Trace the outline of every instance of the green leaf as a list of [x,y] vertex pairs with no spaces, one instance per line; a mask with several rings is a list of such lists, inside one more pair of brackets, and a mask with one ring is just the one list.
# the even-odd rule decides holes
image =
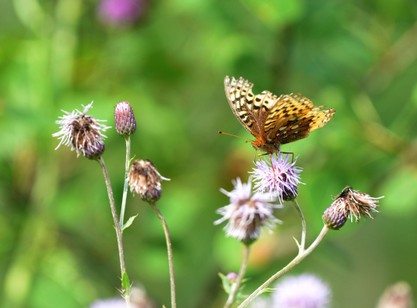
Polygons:
[[224,289],[227,294],[230,294],[232,284],[231,283],[227,278],[226,275],[222,274],[223,273],[218,273],[219,276],[222,282],[223,289]]
[[[228,295],[230,295],[231,290],[232,286],[235,282],[231,282],[227,277],[227,276],[221,273],[218,274],[221,279],[223,288]],[[246,295],[242,293],[242,289],[243,290],[245,286],[245,281],[246,283],[247,279],[242,279],[238,292],[236,296],[236,300],[240,301],[247,297],[246,296]]]
[[132,225],[132,224],[134,220],[138,215],[138,214],[134,216],[132,216],[130,217],[127,222],[123,225],[122,230],[123,231]]
[[126,272],[125,271],[122,275],[122,280],[123,296],[129,296],[130,294],[130,289],[131,287],[130,280]]

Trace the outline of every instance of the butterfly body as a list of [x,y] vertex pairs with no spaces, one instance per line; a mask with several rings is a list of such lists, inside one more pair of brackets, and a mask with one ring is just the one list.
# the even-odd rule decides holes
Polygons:
[[282,95],[278,97],[269,91],[264,91],[256,95],[252,92],[253,84],[241,77],[238,79],[226,77],[224,82],[227,100],[234,114],[247,131],[253,135],[255,139],[252,143],[253,147],[270,154],[279,152],[281,144],[289,143],[307,137],[310,132],[323,126],[332,118],[335,112],[332,108],[327,109],[323,106],[316,107],[311,100],[299,94],[290,94]]

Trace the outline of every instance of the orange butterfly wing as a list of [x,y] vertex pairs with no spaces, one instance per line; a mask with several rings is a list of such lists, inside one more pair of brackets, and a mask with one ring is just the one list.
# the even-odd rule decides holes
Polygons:
[[256,95],[252,92],[253,84],[241,77],[237,80],[226,76],[224,83],[227,100],[235,116],[245,128],[249,132],[256,138],[251,144],[256,148],[269,153],[279,152],[279,148],[281,144],[289,143],[307,137],[310,132],[323,126],[332,118],[335,113],[333,109],[327,109],[323,106],[316,107],[311,100],[298,94],[281,95],[279,98],[268,90]]

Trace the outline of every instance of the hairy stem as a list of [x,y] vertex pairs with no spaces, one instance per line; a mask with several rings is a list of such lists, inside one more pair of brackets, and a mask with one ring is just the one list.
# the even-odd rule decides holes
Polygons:
[[273,275],[259,287],[242,302],[239,308],[243,308],[248,306],[250,302],[251,302],[259,295],[266,290],[268,286],[289,271],[298,264],[314,250],[318,245],[324,237],[329,229],[325,224],[320,233],[313,243],[305,250],[302,251],[300,250],[298,255],[289,263],[283,268],[279,271]]
[[243,256],[241,265],[238,276],[236,280],[233,284],[228,298],[224,308],[228,308],[232,306],[236,299],[240,286],[245,274],[249,258],[250,252],[250,245],[245,244],[243,250]]
[[172,245],[169,231],[168,226],[164,217],[157,206],[156,203],[150,203],[151,206],[160,221],[161,221],[164,231],[166,242],[168,256],[169,272],[170,277],[171,299],[171,306],[172,308],[176,308],[176,289],[175,280],[174,267],[173,258]]

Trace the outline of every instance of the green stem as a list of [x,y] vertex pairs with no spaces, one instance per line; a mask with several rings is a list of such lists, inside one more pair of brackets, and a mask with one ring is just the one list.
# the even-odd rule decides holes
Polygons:
[[313,243],[305,250],[301,251],[300,249],[299,253],[292,261],[279,271],[273,275],[259,287],[250,295],[249,295],[241,305],[239,305],[239,308],[243,308],[248,306],[250,302],[251,302],[260,294],[266,290],[269,285],[278,279],[283,275],[289,271],[298,264],[314,250],[318,245],[324,237],[329,229],[325,224],[320,233]]
[[169,231],[168,226],[165,219],[156,204],[157,203],[150,203],[151,206],[160,221],[161,221],[164,231],[166,242],[168,256],[169,272],[170,277],[171,297],[171,306],[172,308],[176,308],[176,289],[175,280],[174,267],[173,258],[172,245]]
[[131,147],[130,136],[125,137],[126,147],[125,167],[124,182],[122,201],[119,225],[121,226],[123,233],[124,219],[126,204],[128,189],[128,177],[130,162],[130,155]]
[[305,247],[306,237],[306,222],[302,211],[296,199],[294,199],[292,203],[298,214],[301,220],[302,228],[301,241],[299,245],[299,253],[304,251]]
[[[98,160],[102,169],[108,194],[109,202],[112,216],[114,225],[116,232],[116,236],[118,248],[120,267],[121,273],[121,277],[124,277],[126,274],[126,269],[124,257],[123,245],[122,236],[122,232],[121,227],[118,221],[118,217],[115,205],[115,203],[112,189],[109,175],[103,158],[101,156]],[[130,294],[124,294],[127,302],[128,302]],[[127,289],[123,291],[128,291]]]
[[228,298],[224,308],[228,308],[232,306],[235,301],[243,279],[245,274],[249,258],[250,252],[250,245],[244,244],[243,255],[242,261],[238,276],[236,280],[233,284]]

